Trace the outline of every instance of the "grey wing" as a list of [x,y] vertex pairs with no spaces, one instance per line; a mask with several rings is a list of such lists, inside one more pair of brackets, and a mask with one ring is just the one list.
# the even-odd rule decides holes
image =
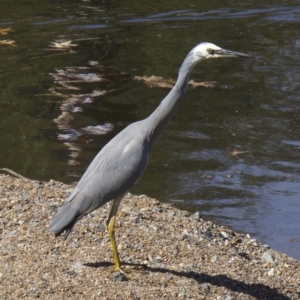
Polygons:
[[92,162],[84,174],[71,194],[56,214],[55,214],[50,223],[50,230],[59,235],[65,228],[67,232],[66,237],[77,220],[115,198],[124,195],[128,190],[139,178],[142,174],[147,164],[150,152],[149,143],[143,134],[138,134],[137,123],[128,127],[108,143],[98,154]]
[[88,213],[96,209],[111,200],[126,193],[131,186],[135,183],[142,174],[147,164],[149,156],[149,152],[146,141],[144,141],[143,137],[136,137],[134,138],[126,141],[128,142],[107,144],[108,147],[104,147],[95,158],[87,170],[70,196],[67,201],[72,202],[80,202],[76,204],[80,207],[80,213]]

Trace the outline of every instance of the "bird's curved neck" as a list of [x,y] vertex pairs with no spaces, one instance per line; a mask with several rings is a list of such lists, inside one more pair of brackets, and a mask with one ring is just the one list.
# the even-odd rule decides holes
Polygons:
[[173,115],[183,96],[184,95],[188,85],[189,76],[192,69],[196,62],[192,60],[191,53],[186,57],[179,71],[178,78],[174,86],[167,96],[165,97],[155,111],[146,119],[149,123],[148,126],[149,130],[148,133],[150,138],[156,139],[161,132],[167,124]]

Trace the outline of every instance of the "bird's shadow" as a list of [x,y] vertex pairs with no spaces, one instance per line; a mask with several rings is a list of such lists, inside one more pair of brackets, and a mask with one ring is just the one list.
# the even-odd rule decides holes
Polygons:
[[[268,286],[264,284],[257,283],[249,284],[243,282],[229,277],[225,275],[208,275],[204,273],[198,273],[194,271],[186,271],[188,272],[171,270],[164,268],[146,266],[148,265],[129,263],[123,263],[123,265],[132,266],[138,268],[144,267],[143,269],[154,273],[158,272],[163,273],[168,273],[172,274],[176,276],[189,278],[193,279],[197,281],[199,285],[206,283],[208,283],[215,286],[224,287],[232,291],[247,294],[257,299],[270,299],[285,300],[289,300],[290,298],[280,293],[275,289]],[[109,267],[113,265],[112,263],[108,262],[100,262],[96,263],[87,263],[83,265],[94,268]]]

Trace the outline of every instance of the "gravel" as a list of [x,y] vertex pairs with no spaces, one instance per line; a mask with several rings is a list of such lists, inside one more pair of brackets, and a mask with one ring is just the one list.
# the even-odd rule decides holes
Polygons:
[[46,183],[0,175],[0,299],[141,299],[272,299],[300,299],[300,262],[266,247],[245,234],[235,232],[228,228],[202,220],[199,213],[191,214],[145,196],[135,196],[128,194],[121,204],[116,222],[116,238],[125,275],[112,273],[112,253],[105,224],[111,204],[105,205],[77,223],[68,239],[64,241],[62,237],[55,238],[48,230],[49,221],[71,191],[73,187],[52,180]]

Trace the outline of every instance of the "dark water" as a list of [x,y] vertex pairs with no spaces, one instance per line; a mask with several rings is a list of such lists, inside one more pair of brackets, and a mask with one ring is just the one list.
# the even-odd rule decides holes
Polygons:
[[259,240],[300,260],[300,198],[300,36],[300,1],[226,1],[208,1],[198,4],[193,1],[161,1],[157,3],[138,1],[24,1],[18,3],[0,0],[0,28],[10,28],[14,31],[0,36],[0,40],[16,41],[13,45],[0,45],[0,135],[0,167],[10,168],[28,177],[41,180],[55,179],[67,182],[77,181],[99,149],[128,124],[148,116],[168,92],[166,88],[149,88],[142,82],[133,80],[135,76],[160,76],[167,79],[176,79],[178,69],[188,51],[201,41],[208,41],[228,49],[256,55],[255,60],[222,59],[206,61],[196,66],[191,77],[194,81],[217,81],[214,88],[190,88],[171,123],[156,144],[148,169],[131,192],[149,195],[191,211],[200,210],[204,217],[237,230],[250,233]]

